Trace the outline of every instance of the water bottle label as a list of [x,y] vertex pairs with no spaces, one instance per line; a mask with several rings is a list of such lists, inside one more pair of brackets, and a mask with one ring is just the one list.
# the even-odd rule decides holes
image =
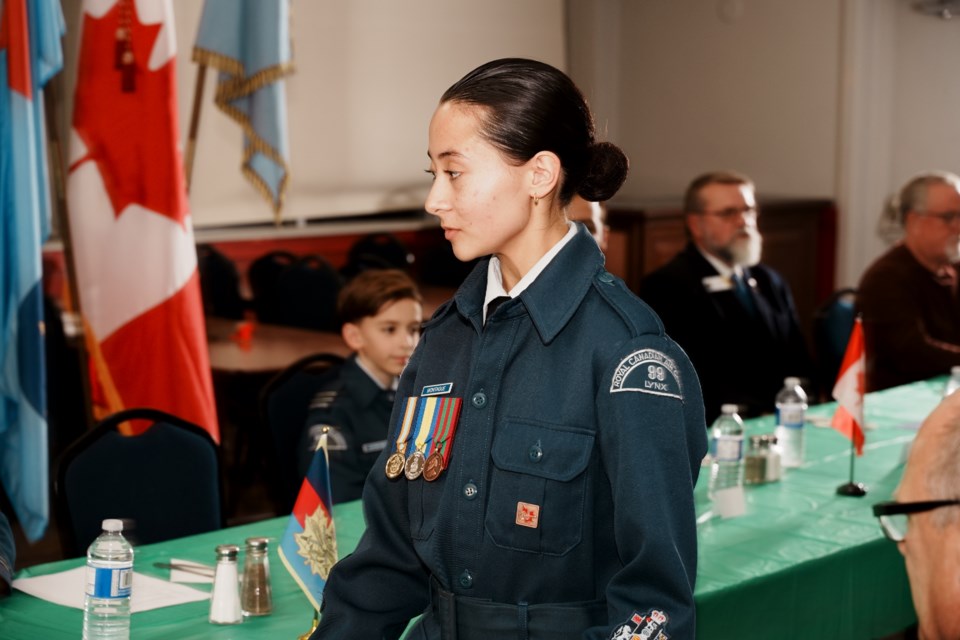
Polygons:
[[88,566],[86,590],[87,595],[97,598],[124,598],[130,596],[133,573],[132,566],[115,567],[111,568],[103,567]]
[[791,428],[801,428],[804,423],[804,406],[801,404],[784,404],[778,406],[776,410],[776,416],[777,424]]
[[739,461],[742,456],[742,450],[743,436],[720,436],[716,438],[714,456],[717,461]]

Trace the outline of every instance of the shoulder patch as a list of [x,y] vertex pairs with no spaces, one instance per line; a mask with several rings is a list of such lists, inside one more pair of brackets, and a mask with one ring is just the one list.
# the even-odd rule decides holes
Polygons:
[[679,368],[674,360],[662,352],[654,349],[641,349],[630,354],[619,363],[612,377],[610,393],[623,392],[638,392],[683,399],[682,384]]

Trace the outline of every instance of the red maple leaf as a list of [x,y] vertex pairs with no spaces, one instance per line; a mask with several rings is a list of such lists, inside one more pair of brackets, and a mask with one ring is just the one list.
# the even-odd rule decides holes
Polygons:
[[163,66],[155,70],[148,69],[149,60],[162,24],[146,25],[140,22],[136,13],[136,3],[130,2],[131,40],[135,69],[135,91],[123,92],[121,86],[121,71],[116,68],[116,34],[119,26],[120,2],[98,20],[84,13],[83,36],[80,50],[73,126],[87,147],[87,155],[79,159],[76,164],[91,159],[96,161],[117,217],[132,202],[182,223],[188,209],[178,136],[178,124],[175,85],[175,57],[171,56]]

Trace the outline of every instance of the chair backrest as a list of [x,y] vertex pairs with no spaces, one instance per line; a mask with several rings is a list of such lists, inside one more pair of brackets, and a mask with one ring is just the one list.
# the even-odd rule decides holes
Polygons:
[[856,290],[852,288],[843,288],[833,293],[829,299],[816,310],[813,320],[813,330],[817,361],[818,375],[820,379],[820,388],[828,393],[833,387],[843,359],[856,316]]
[[366,269],[394,269],[409,270],[414,262],[414,256],[403,242],[393,234],[381,232],[366,235],[358,239],[349,250],[346,263],[340,271],[343,276],[347,281]]
[[205,315],[242,320],[246,304],[240,292],[240,277],[236,266],[232,260],[211,245],[203,244],[197,246],[198,268]]
[[306,422],[310,403],[317,391],[330,383],[344,361],[343,357],[334,354],[320,353],[305,357],[292,364],[272,378],[263,388],[260,397],[261,422],[268,427],[274,449],[274,458],[277,468],[271,476],[275,481],[274,491],[276,507],[279,514],[289,512],[299,490],[298,455],[297,447]]
[[276,323],[284,325],[324,331],[335,331],[339,328],[336,311],[336,302],[342,283],[341,275],[326,259],[316,253],[302,257],[280,273],[276,286]]
[[[119,518],[129,521],[125,533],[134,543],[145,544],[218,529],[223,526],[219,451],[206,431],[173,415],[149,408],[138,408],[124,411],[109,416],[67,448],[58,460],[55,493],[61,544],[67,557],[82,555],[99,532],[104,518]],[[128,420],[144,420],[152,423],[142,434],[134,436],[121,435],[117,427]]]
[[265,323],[280,324],[278,320],[280,313],[280,296],[277,287],[281,274],[297,262],[297,257],[292,253],[285,251],[272,251],[257,258],[251,263],[247,273],[253,299],[253,308],[258,320]]

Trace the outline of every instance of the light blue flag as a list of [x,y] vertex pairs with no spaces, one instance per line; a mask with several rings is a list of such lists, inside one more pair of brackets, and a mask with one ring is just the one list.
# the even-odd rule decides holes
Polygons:
[[43,331],[41,247],[50,230],[50,210],[42,88],[63,66],[61,40],[66,28],[58,0],[3,0],[0,13],[0,334],[0,476],[28,540],[35,541],[43,536],[49,519],[48,462]]
[[288,148],[286,102],[284,77],[293,72],[289,27],[289,0],[205,0],[202,16],[193,55],[193,61],[219,69],[215,101],[219,108],[241,125],[244,133],[243,173],[268,200],[279,222],[288,179]]

